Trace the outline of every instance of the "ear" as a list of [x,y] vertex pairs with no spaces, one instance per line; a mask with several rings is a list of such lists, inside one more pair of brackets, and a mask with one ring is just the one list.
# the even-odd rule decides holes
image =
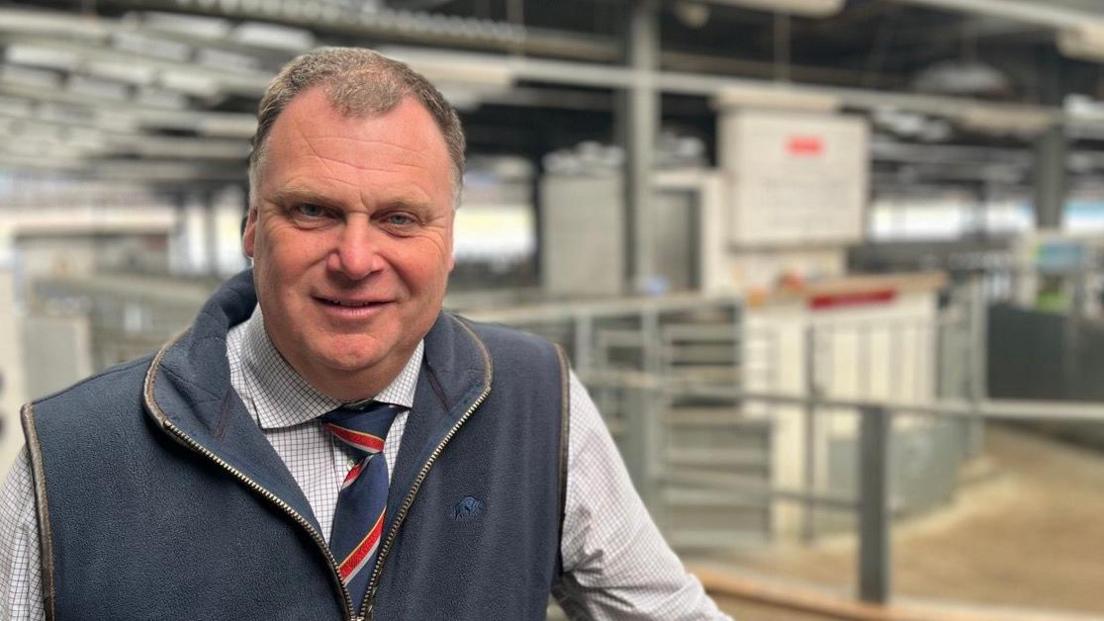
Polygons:
[[245,224],[242,240],[243,250],[246,256],[250,258],[254,258],[255,246],[255,237],[258,215],[258,210],[254,207],[250,207]]

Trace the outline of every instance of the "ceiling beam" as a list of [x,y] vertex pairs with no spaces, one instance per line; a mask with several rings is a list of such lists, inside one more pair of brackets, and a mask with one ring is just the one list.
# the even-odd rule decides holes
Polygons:
[[[1065,118],[1062,109],[1036,105],[1000,103],[969,98],[930,96],[849,88],[782,83],[760,80],[687,73],[658,72],[650,76],[661,92],[712,97],[733,89],[774,90],[782,98],[788,93],[834,98],[847,107],[872,110],[884,107],[936,115],[947,118],[961,118],[973,120],[983,113],[1012,125],[1019,123],[1028,131],[1042,125],[1064,122]],[[509,69],[516,81],[531,81],[628,90],[641,74],[625,67],[532,58],[388,47],[381,51],[413,63],[419,60],[463,59],[465,63],[488,63]]]
[[587,37],[568,32],[543,32],[537,29],[496,21],[382,9],[368,11],[319,0],[267,0],[263,2],[236,0],[213,2],[202,0],[99,0],[97,5],[128,9],[212,15],[228,18],[264,21],[311,29],[316,32],[397,41],[433,41],[436,45],[513,51],[524,50],[534,54],[537,50],[569,57],[588,57],[595,53],[609,54],[611,50],[603,43],[596,49],[590,49]]
[[980,14],[998,18],[1061,29],[1078,28],[1088,20],[1100,20],[1100,13],[1091,11],[1057,5],[1047,0],[890,0],[895,2],[951,11]]

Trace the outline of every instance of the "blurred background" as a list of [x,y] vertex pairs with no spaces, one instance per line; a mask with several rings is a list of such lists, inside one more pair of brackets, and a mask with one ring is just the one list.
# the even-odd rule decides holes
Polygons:
[[5,469],[21,447],[19,406],[114,364],[152,351],[184,326],[220,280],[246,267],[238,241],[248,193],[245,165],[257,101],[271,75],[291,57],[320,45],[368,45],[407,62],[441,87],[463,116],[470,149],[448,306],[477,318],[512,324],[562,343],[602,409],[640,491],[669,540],[727,611],[747,620],[894,619],[1104,619],[1104,405],[1104,8],[1098,0],[93,0],[0,2],[0,466]]

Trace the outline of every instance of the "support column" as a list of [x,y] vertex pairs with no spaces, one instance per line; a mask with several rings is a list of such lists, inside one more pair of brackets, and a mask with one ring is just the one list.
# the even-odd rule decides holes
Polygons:
[[204,212],[205,231],[204,236],[205,240],[206,268],[207,274],[215,278],[219,278],[219,251],[218,218],[215,207],[215,193],[210,190],[205,190],[200,194]]
[[1068,140],[1061,125],[1054,125],[1037,138],[1035,149],[1035,205],[1036,225],[1038,229],[1056,229],[1062,226],[1067,187],[1066,162],[1068,150]]
[[198,252],[193,251],[200,233],[197,228],[189,196],[185,191],[181,190],[172,194],[171,198],[174,210],[175,223],[170,240],[170,273],[174,275],[190,275],[195,274],[197,270]]
[[[817,484],[817,407],[810,401],[804,405],[803,420],[804,429],[803,440],[803,488],[805,495],[802,523],[802,539],[807,543],[812,543],[816,537],[816,513],[815,496],[819,491]],[[816,367],[816,328],[811,322],[805,327],[804,340],[804,360],[805,394],[811,398],[817,397],[819,391],[815,375]]]
[[628,43],[628,60],[634,76],[633,84],[626,96],[624,108],[627,122],[622,124],[625,133],[626,155],[625,179],[626,248],[629,269],[628,280],[632,289],[638,291],[645,290],[651,278],[655,275],[654,239],[652,212],[652,177],[654,165],[654,149],[659,121],[659,94],[655,85],[655,73],[658,68],[659,42],[658,0],[633,0]]
[[890,419],[887,411],[878,407],[868,406],[860,410],[859,506],[860,549],[859,554],[859,596],[862,601],[875,604],[886,604],[890,598],[891,584],[890,520],[888,459],[890,432]]

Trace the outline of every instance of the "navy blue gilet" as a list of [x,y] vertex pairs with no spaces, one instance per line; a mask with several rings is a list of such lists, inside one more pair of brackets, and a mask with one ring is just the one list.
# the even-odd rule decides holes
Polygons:
[[561,352],[545,341],[502,328],[473,325],[443,312],[425,339],[425,357],[389,492],[388,519],[372,589],[362,602],[352,602],[342,586],[307,500],[230,385],[226,348],[227,330],[249,317],[256,302],[250,271],[225,283],[200,312],[192,328],[153,356],[120,366],[24,407],[23,422],[34,478],[41,536],[44,595],[48,619],[153,619],[318,620],[335,619],[426,620],[543,619],[550,589],[558,578],[566,455],[567,373]]

